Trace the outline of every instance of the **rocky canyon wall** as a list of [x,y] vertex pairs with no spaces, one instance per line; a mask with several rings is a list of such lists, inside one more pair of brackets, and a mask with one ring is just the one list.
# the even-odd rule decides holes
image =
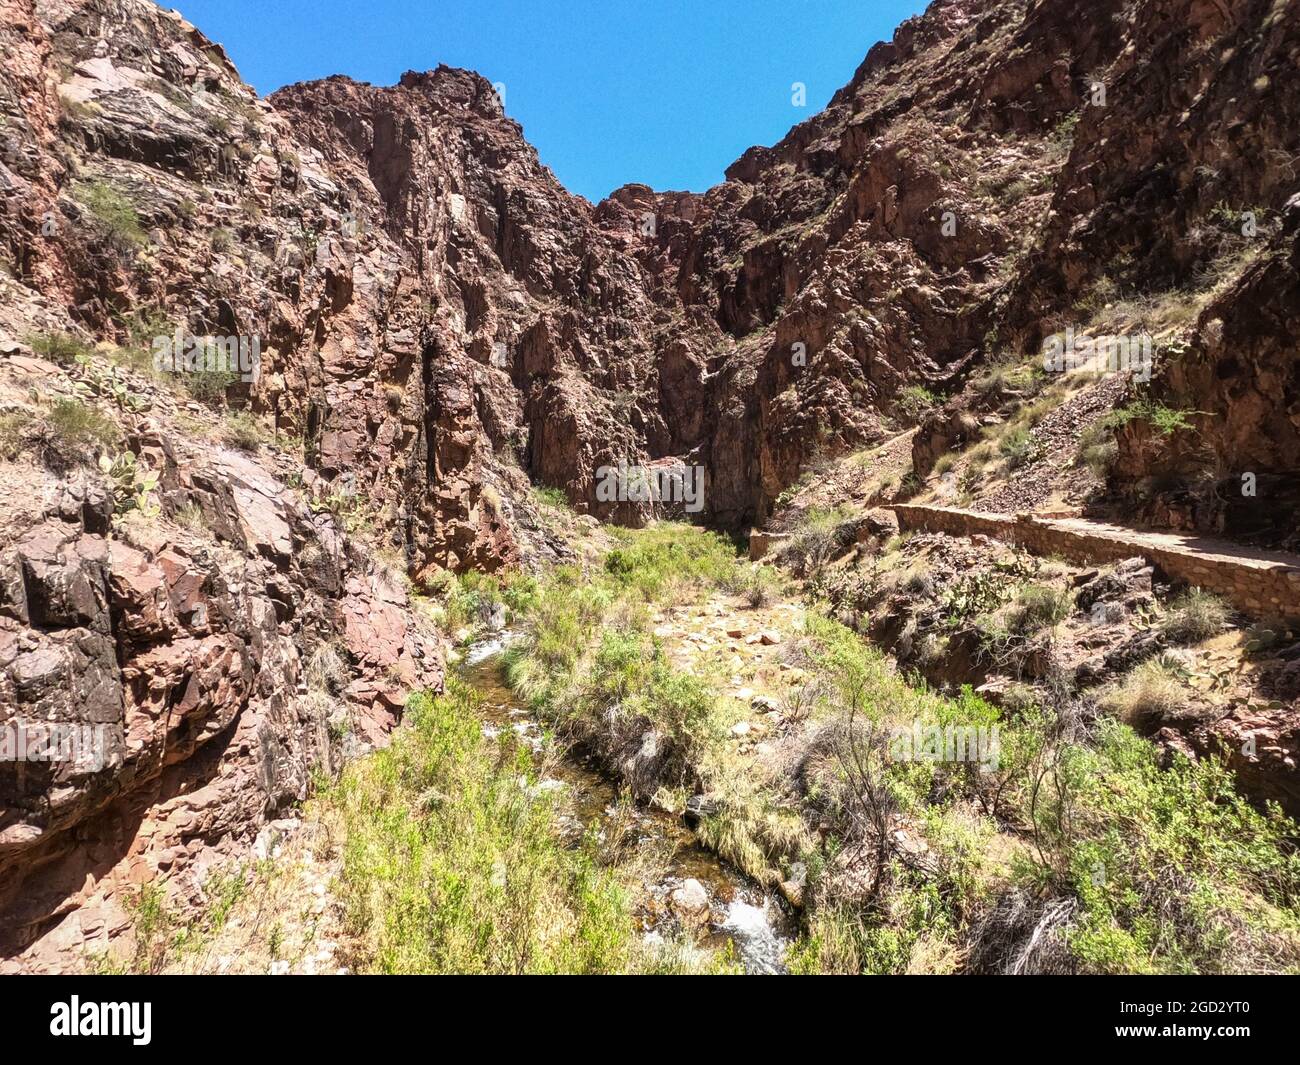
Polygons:
[[[410,686],[439,683],[440,653],[402,583],[430,589],[445,571],[488,570],[562,557],[539,519],[532,486],[559,488],[578,511],[627,524],[646,520],[650,506],[597,496],[600,468],[674,460],[705,471],[704,520],[733,529],[761,519],[809,463],[892,435],[906,389],[952,392],[989,360],[1034,352],[1044,336],[1094,310],[1178,302],[1193,309],[1162,343],[1146,401],[1189,413],[1196,432],[1170,438],[1137,420],[1124,427],[1106,501],[1134,520],[1292,541],[1300,512],[1300,380],[1296,352],[1300,0],[1098,2],[940,0],[877,46],[821,114],[791,110],[792,131],[776,146],[751,148],[704,194],[625,186],[596,206],[562,188],[482,76],[441,66],[381,88],[338,76],[257,97],[214,41],[146,0],[0,0],[0,378],[4,416],[41,423],[62,399],[112,404],[120,452],[157,475],[158,516],[122,518],[92,454],[58,456],[41,441],[3,456],[5,513],[0,548],[0,713],[107,726],[109,769],[2,773],[0,882],[7,952],[48,936],[82,942],[91,932],[68,924],[123,883],[194,862],[215,841],[248,833],[304,792],[309,771],[342,757],[320,695],[349,708],[356,736],[380,740]],[[195,404],[137,372],[159,334],[256,338],[259,372]],[[90,366],[128,352],[129,402],[86,365],[60,366],[33,338],[66,335],[100,349]],[[272,443],[251,457],[205,436],[226,409],[248,417]],[[338,648],[342,671],[314,687],[301,678],[322,647]],[[1224,492],[1246,472],[1259,494]]]

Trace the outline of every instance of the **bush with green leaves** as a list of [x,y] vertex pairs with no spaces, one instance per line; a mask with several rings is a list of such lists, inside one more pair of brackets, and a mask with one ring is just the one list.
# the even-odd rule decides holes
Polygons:
[[73,188],[74,198],[85,207],[109,242],[123,250],[135,250],[148,244],[148,237],[142,225],[136,208],[128,196],[105,181],[96,180],[76,183]]
[[1112,428],[1122,428],[1134,420],[1141,420],[1150,424],[1153,430],[1163,436],[1168,436],[1177,432],[1194,429],[1191,418],[1204,412],[1183,408],[1174,408],[1147,398],[1142,398],[1112,412],[1105,418],[1105,424]]
[[362,970],[383,973],[522,974],[625,972],[639,967],[643,954],[629,910],[627,893],[613,870],[601,866],[592,840],[572,851],[560,841],[551,793],[537,787],[540,778],[528,752],[508,729],[494,742],[483,737],[472,691],[453,677],[442,696],[416,695],[408,704],[406,724],[388,748],[351,765],[323,800],[341,812],[346,833],[340,887],[350,930],[359,938]]
[[533,490],[536,499],[545,506],[557,509],[569,509],[567,494],[562,488],[549,486],[535,486]]
[[1192,588],[1176,596],[1170,603],[1160,623],[1161,630],[1173,643],[1188,644],[1203,641],[1221,633],[1227,627],[1230,611],[1223,598],[1199,588]]
[[914,424],[920,421],[926,413],[941,402],[940,398],[923,386],[915,385],[902,388],[895,400],[893,410],[897,418],[904,424]]
[[73,398],[61,398],[54,401],[46,419],[55,443],[70,452],[92,448],[103,448],[115,444],[120,437],[120,431],[114,421],[80,400]]
[[471,629],[471,636],[505,611],[518,615],[527,609],[537,589],[537,579],[527,573],[513,571],[497,574],[487,574],[476,571],[468,571],[458,575],[447,574],[439,591],[444,596],[443,615],[443,626],[450,633],[465,628]]
[[735,547],[723,537],[679,523],[663,522],[631,535],[621,530],[614,534],[620,542],[605,558],[604,568],[619,588],[635,589],[646,600],[654,599],[672,585],[687,586],[704,584],[720,585],[732,578],[736,562]]
[[1030,464],[1038,457],[1039,447],[1028,429],[1022,427],[1011,430],[999,440],[998,447],[1009,469],[1014,470]]
[[90,346],[75,335],[63,332],[35,333],[23,338],[35,355],[69,368],[90,354]]
[[[638,589],[612,586],[618,578],[593,585],[572,580],[567,573],[543,584],[526,615],[524,637],[507,655],[509,681],[539,712],[574,736],[591,739],[609,728],[617,717],[630,723],[641,717],[662,730],[669,744],[675,745],[678,768],[684,771],[685,761],[704,735],[713,704],[714,694],[697,678],[674,673],[657,642],[648,634],[645,610],[635,605]],[[633,602],[623,603],[619,596],[626,596]]]
[[200,402],[211,405],[223,400],[231,387],[240,381],[240,374],[234,370],[198,369],[184,372],[181,376],[181,381],[185,389],[192,397]]
[[1079,914],[1065,934],[1069,949],[1082,970],[1107,973],[1205,973],[1294,971],[1300,963],[1300,856],[1296,851],[1297,826],[1273,807],[1262,814],[1236,793],[1232,773],[1215,757],[1192,762],[1178,754],[1169,768],[1162,768],[1155,748],[1121,723],[1103,719],[1093,744],[1065,744],[1042,781],[1032,811],[1037,858],[1024,873],[1032,882],[1050,883],[1078,899]]

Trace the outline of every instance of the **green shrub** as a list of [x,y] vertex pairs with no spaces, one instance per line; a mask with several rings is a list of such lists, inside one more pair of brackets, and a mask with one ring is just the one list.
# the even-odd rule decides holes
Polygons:
[[907,386],[899,392],[894,404],[894,414],[902,424],[913,424],[920,421],[926,413],[940,403],[940,398],[923,386]]
[[29,335],[24,340],[36,355],[65,367],[74,365],[78,360],[88,358],[91,350],[89,346],[79,338],[69,333],[55,332]]
[[156,975],[162,972],[174,951],[180,923],[178,918],[168,905],[165,887],[158,881],[140,884],[135,894],[127,898],[126,909],[131,919],[134,936],[134,950],[129,971],[143,975]]
[[1007,433],[998,443],[998,447],[1009,469],[1018,469],[1033,462],[1038,457],[1038,446],[1027,428],[1017,428]]
[[109,418],[77,399],[62,398],[55,401],[46,419],[56,442],[69,451],[90,446],[106,447],[116,443],[120,435],[117,425]]
[[1054,627],[1068,616],[1072,608],[1072,596],[1068,590],[1042,585],[1027,585],[1019,591],[1009,609],[1008,628],[1019,635],[1030,635],[1048,627]]
[[1150,424],[1155,431],[1166,436],[1177,432],[1194,428],[1190,420],[1192,416],[1205,413],[1189,409],[1175,408],[1144,398],[1111,412],[1105,420],[1107,427],[1120,428],[1137,419],[1144,420]]
[[1161,619],[1160,628],[1172,642],[1182,644],[1196,643],[1217,635],[1226,628],[1230,612],[1224,601],[1218,596],[1198,588],[1193,588],[1179,595],[1170,603],[1165,616]]
[[1262,814],[1236,794],[1232,774],[1214,757],[1192,763],[1179,754],[1169,769],[1161,769],[1155,748],[1119,722],[1102,720],[1095,746],[1069,745],[1062,750],[1051,782],[1047,780],[1036,820],[1039,840],[1061,883],[1079,900],[1080,912],[1065,938],[1083,970],[1108,973],[1280,972],[1300,964],[1300,925],[1295,908],[1300,892],[1300,862],[1294,844],[1298,827],[1274,808]]
[[535,486],[533,490],[535,496],[540,503],[551,508],[568,509],[568,500],[566,492],[560,488],[548,486]]
[[731,543],[721,536],[675,522],[661,522],[631,536],[620,529],[614,533],[621,543],[606,555],[604,569],[620,589],[636,589],[646,601],[657,598],[669,585],[721,587],[732,580],[737,553]]
[[388,748],[350,766],[325,800],[341,811],[346,831],[340,882],[349,925],[362,943],[361,969],[374,972],[483,974],[612,973],[635,969],[641,952],[624,889],[613,872],[600,866],[590,840],[574,852],[561,844],[550,794],[536,787],[539,779],[527,751],[507,729],[495,744],[483,738],[472,691],[453,678],[443,696],[416,695],[409,702],[406,723]]
[[240,376],[237,372],[228,370],[200,370],[187,371],[181,375],[182,384],[193,398],[206,404],[212,404],[219,400],[224,400],[227,390],[240,380]]
[[537,593],[538,583],[535,577],[523,572],[513,571],[497,574],[486,574],[476,571],[469,571],[454,577],[448,576],[444,588],[444,626],[450,633],[465,627],[476,629],[486,625],[506,607],[517,616],[528,609]]
[[710,734],[714,727],[713,713],[717,696],[706,683],[696,676],[674,670],[660,651],[645,657],[647,687],[630,703],[633,709],[642,712],[686,752],[686,758],[691,759],[692,752],[702,749],[713,738]]
[[76,183],[73,189],[74,198],[86,207],[110,242],[125,250],[129,250],[145,246],[148,242],[148,237],[142,225],[135,206],[127,196],[102,180]]

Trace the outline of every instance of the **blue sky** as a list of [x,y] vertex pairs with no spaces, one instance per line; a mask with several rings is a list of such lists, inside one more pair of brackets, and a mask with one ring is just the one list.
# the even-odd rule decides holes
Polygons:
[[[211,38],[223,44],[246,80],[264,94],[289,83],[341,73],[379,85],[392,85],[406,69],[430,69],[441,63],[473,69],[505,87],[506,109],[566,187],[595,201],[626,182],[639,181],[660,189],[703,190],[723,179],[723,170],[750,145],[775,143],[790,127],[824,107],[877,40],[890,38],[897,23],[924,8],[922,0],[423,0],[161,0],[174,5]],[[806,84],[807,106],[799,109],[791,103],[793,82]]]

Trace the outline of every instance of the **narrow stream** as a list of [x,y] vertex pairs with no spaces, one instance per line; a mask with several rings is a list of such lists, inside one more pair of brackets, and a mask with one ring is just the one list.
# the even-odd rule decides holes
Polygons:
[[[784,955],[792,935],[792,922],[782,905],[699,843],[680,818],[633,803],[630,825],[617,826],[631,838],[633,848],[657,855],[667,854],[667,861],[653,865],[662,871],[649,886],[650,902],[635,915],[647,940],[670,934],[685,910],[703,925],[702,946],[718,948],[729,942],[747,974],[774,974],[784,972]],[[520,706],[505,681],[503,655],[511,634],[501,633],[473,644],[468,650],[460,671],[482,698],[483,734],[491,738],[510,728],[536,752],[543,752],[549,740],[531,712]],[[561,819],[576,840],[593,827],[601,838],[614,829],[620,813],[617,788],[603,773],[569,752],[552,761],[551,775],[540,786],[559,791]],[[626,805],[620,816],[628,817]]]

